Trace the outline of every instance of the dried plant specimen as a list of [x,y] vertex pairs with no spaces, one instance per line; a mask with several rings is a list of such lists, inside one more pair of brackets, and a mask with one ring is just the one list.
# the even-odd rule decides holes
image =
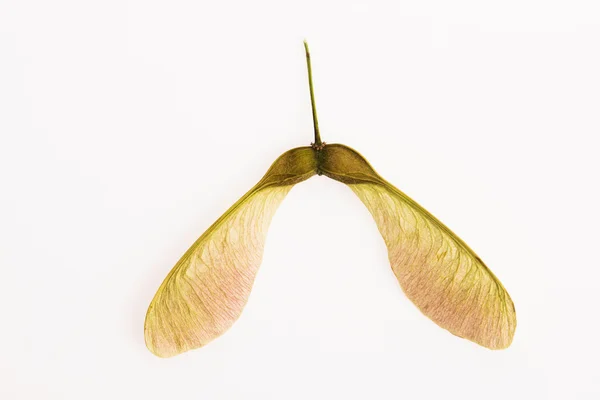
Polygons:
[[146,346],[157,356],[170,357],[206,344],[226,331],[238,318],[248,299],[262,256],[268,227],[278,206],[294,185],[316,175],[323,175],[348,185],[370,211],[386,244],[391,267],[407,297],[429,318],[452,333],[491,349],[501,349],[510,346],[516,326],[516,315],[513,303],[504,287],[476,254],[459,238],[436,218],[399,190],[379,176],[359,152],[340,144],[327,144],[321,141],[316,111],[309,50],[305,41],[315,139],[311,145],[290,150],[278,158],[260,181],[209,228],[181,258],[162,283],[148,309],[145,325]]

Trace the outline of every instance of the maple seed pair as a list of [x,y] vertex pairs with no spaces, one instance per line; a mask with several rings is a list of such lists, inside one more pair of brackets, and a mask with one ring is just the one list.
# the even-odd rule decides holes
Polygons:
[[170,357],[202,346],[224,333],[239,317],[247,301],[262,258],[267,229],[277,208],[292,187],[316,174],[323,175],[346,184],[359,198],[370,211],[386,244],[391,267],[407,297],[429,318],[452,333],[492,349],[501,349],[510,346],[516,326],[516,315],[514,306],[505,288],[474,252],[459,238],[432,215],[403,193],[379,176],[358,152],[342,144],[325,144],[320,137],[315,104],[309,51],[305,43],[315,138],[311,146],[294,148],[286,152],[275,161],[261,180],[217,220],[192,246],[177,263],[160,286],[148,309],[145,324],[145,341],[150,351],[161,357]]

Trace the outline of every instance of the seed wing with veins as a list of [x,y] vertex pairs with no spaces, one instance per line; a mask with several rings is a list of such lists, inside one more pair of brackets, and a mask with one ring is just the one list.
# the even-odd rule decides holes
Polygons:
[[510,346],[516,327],[516,312],[509,294],[500,282],[475,253],[447,227],[406,195],[380,177],[359,153],[343,145],[331,145],[325,156],[324,174],[347,184],[367,207],[373,217],[386,244],[391,267],[407,297],[427,316],[440,326],[454,334],[492,349],[501,349]]
[[514,306],[507,292],[500,282],[473,251],[436,219],[398,190],[390,186],[371,184],[351,184],[350,187],[370,211],[388,248],[388,255],[392,269],[407,296],[426,315],[439,325],[456,335],[465,338],[492,349],[500,349],[508,347],[512,341],[516,325],[516,316]]
[[262,258],[267,231],[276,209],[293,186],[315,174],[314,156],[310,147],[291,149],[276,160],[262,180],[236,203],[199,238],[172,269],[158,290],[148,309],[144,328],[146,345],[156,356],[169,357],[206,344],[226,331],[239,317],[247,301]]

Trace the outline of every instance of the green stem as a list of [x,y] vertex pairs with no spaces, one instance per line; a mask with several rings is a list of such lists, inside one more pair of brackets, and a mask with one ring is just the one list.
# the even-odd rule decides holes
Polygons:
[[312,72],[310,54],[307,42],[305,39],[304,44],[305,50],[307,63],[308,75],[310,92],[312,111],[314,131],[315,141],[315,146],[321,146],[322,144],[318,124],[317,114],[314,93],[312,77]]

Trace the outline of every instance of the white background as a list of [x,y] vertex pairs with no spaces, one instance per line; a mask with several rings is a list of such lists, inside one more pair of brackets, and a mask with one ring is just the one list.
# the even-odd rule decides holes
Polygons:
[[[248,1],[244,2],[154,1],[1,1],[0,8],[0,398],[7,399],[596,399],[600,398],[599,248],[600,18],[597,1]],[[382,175],[437,216],[474,248],[504,283],[515,302],[519,321],[513,345],[506,351],[490,351],[440,329],[407,301],[389,267],[385,247],[368,212],[347,187],[318,176],[294,188],[273,219],[262,266],[247,308],[232,329],[206,347],[169,359],[158,359],[144,347],[143,326],[146,309],[161,281],[188,246],[257,180],[281,152],[312,141],[312,125],[302,41],[310,41],[323,140],[356,147]]]

